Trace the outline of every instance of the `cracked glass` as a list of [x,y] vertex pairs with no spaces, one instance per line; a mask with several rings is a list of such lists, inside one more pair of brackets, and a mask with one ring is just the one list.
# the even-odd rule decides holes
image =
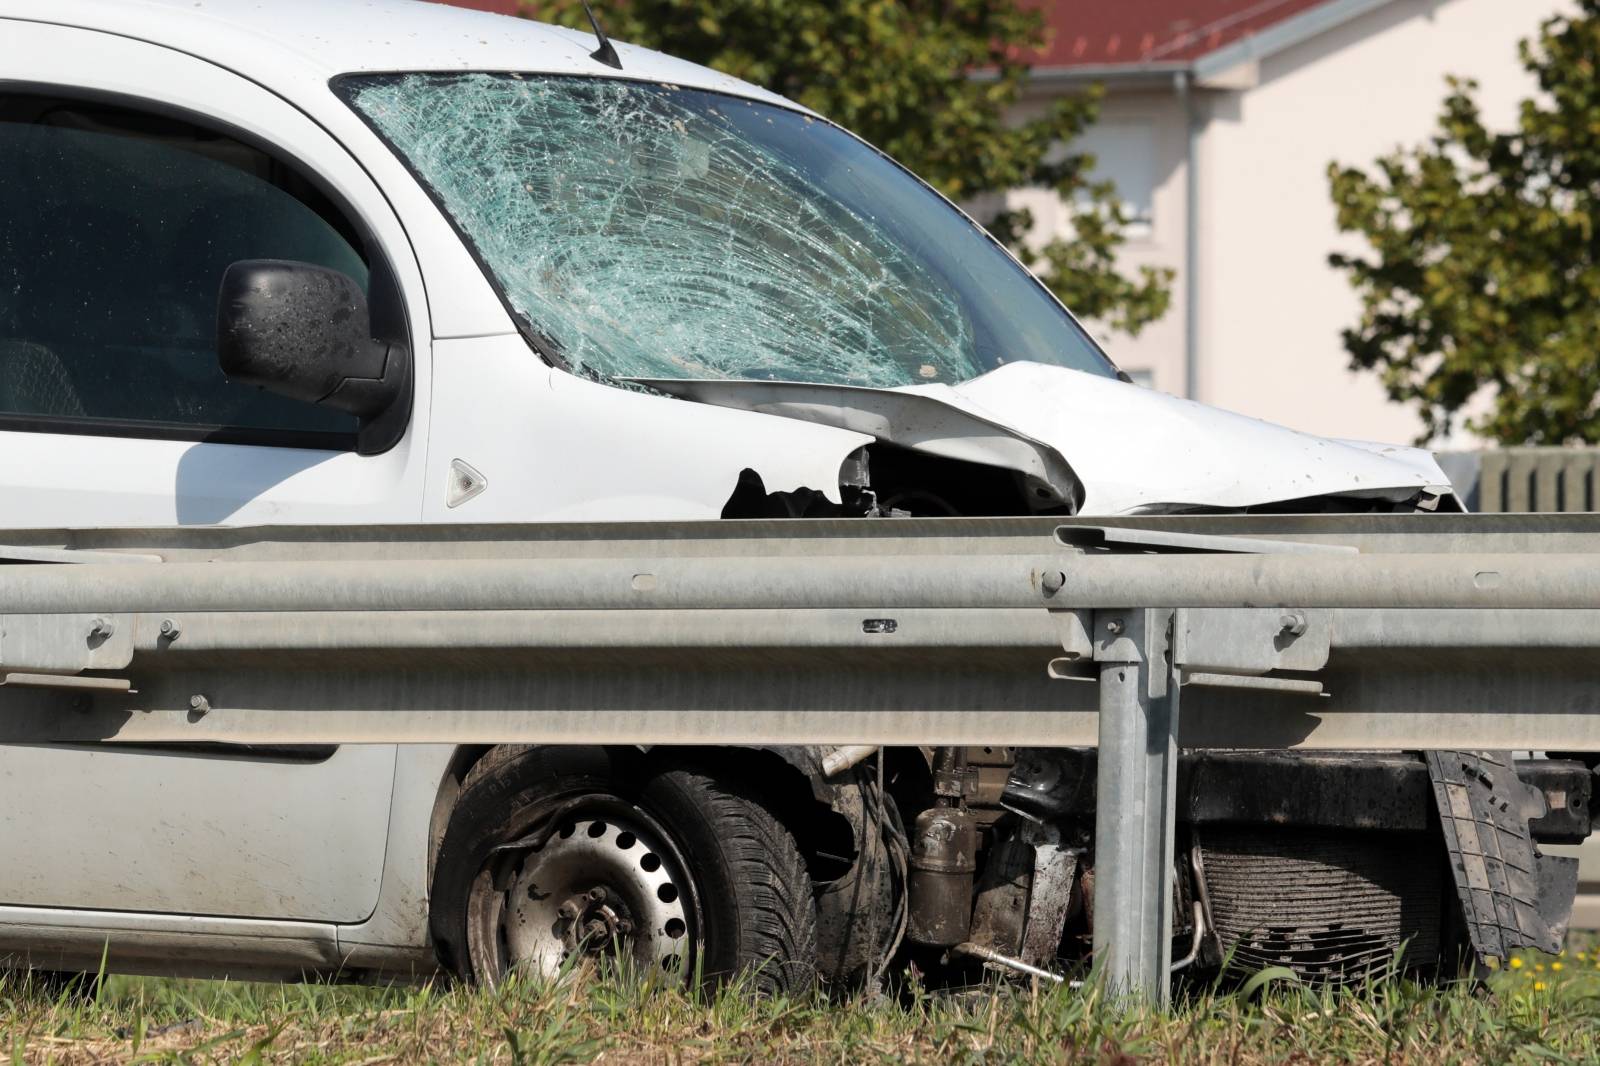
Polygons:
[[597,378],[749,379],[885,387],[968,380],[1008,362],[1034,361],[1113,377],[1116,371],[1053,296],[968,218],[890,159],[839,128],[804,113],[738,97],[646,82],[551,75],[417,73],[342,77],[338,89],[418,175],[475,250],[533,345],[554,361]]

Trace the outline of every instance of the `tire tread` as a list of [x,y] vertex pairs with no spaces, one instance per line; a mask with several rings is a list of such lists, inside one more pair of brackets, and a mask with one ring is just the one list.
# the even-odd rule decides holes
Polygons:
[[718,779],[693,769],[677,768],[664,773],[683,791],[697,795],[711,822],[716,826],[725,859],[736,881],[744,884],[749,895],[739,912],[751,920],[740,931],[739,964],[750,969],[759,991],[768,994],[794,994],[810,989],[816,980],[817,937],[815,907],[809,871],[789,830],[761,801],[736,782]]

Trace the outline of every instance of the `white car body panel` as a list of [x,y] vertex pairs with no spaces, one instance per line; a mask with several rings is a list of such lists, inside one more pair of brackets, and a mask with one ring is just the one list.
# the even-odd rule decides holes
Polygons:
[[1431,484],[1441,487],[1448,487],[1448,478],[1434,454],[1426,449],[1418,447],[1399,445],[1382,442],[1342,438],[1330,438],[1341,444],[1381,456],[1392,462],[1403,464],[1413,470],[1419,477],[1437,479],[1442,477],[1446,480],[1435,480]]
[[1320,437],[1145,388],[1064,368],[1017,362],[955,386],[918,386],[914,390],[1011,426],[1058,449],[1086,485],[1083,514],[1116,515],[1153,507],[1230,509],[1327,495],[1394,495],[1403,500],[1426,488],[1448,486],[1448,479],[1428,453],[1404,448],[1404,459]]
[[335,926],[340,965],[403,977],[424,976],[434,972],[435,961],[428,929],[428,899],[433,848],[444,825],[436,819],[448,810],[450,772],[460,753],[453,745],[400,745],[395,754],[393,793],[379,895],[371,915],[365,921]]
[[[394,265],[412,326],[415,373],[411,424],[399,446],[379,455],[15,430],[0,432],[0,526],[689,519],[717,517],[743,469],[756,470],[769,492],[813,488],[838,501],[840,463],[878,435],[939,454],[1020,469],[1055,485],[1067,465],[1086,486],[1085,512],[1108,515],[1160,504],[1232,507],[1326,493],[1409,493],[1446,480],[1423,454],[1314,438],[1086,374],[1018,363],[956,387],[915,387],[916,409],[950,412],[955,430],[941,430],[938,415],[909,426],[872,422],[870,396],[851,412],[705,405],[598,384],[548,367],[530,350],[468,248],[409,170],[330,88],[330,79],[350,71],[493,70],[619,76],[592,61],[589,35],[407,0],[0,0],[0,69],[12,85],[74,87],[188,111],[242,131],[296,160],[338,193],[380,241]],[[114,968],[273,976],[356,965],[402,975],[431,965],[426,914],[432,819],[454,748],[345,748],[314,764],[174,751],[56,751],[0,746],[6,807],[0,814],[0,951],[29,950],[40,964],[95,966],[108,940]],[[732,77],[620,44],[625,76],[795,106]],[[484,474],[487,490],[453,509],[446,498],[456,458]]]
[[[395,747],[352,745],[335,749],[325,760],[264,759],[242,752],[159,754],[122,747],[111,749],[0,746],[0,779],[6,798],[0,833],[9,856],[31,856],[33,860],[0,862],[0,905],[47,899],[55,907],[110,911],[183,911],[199,914],[357,922],[371,915],[378,895],[395,762]],[[94,812],[64,828],[61,812]]]
[[[576,521],[718,518],[745,467],[757,470],[770,492],[812,487],[838,503],[840,467],[849,455],[873,439],[863,434],[768,415],[703,406],[588,381],[539,363],[520,336],[436,341],[434,456],[465,461],[487,479],[487,489],[453,510],[446,505],[447,478],[430,479],[424,516],[427,521]],[[487,402],[519,398],[493,418],[482,417]]]
[[237,980],[291,980],[306,974],[336,974],[342,965],[337,926],[324,923],[251,920],[187,914],[158,914],[45,907],[0,907],[0,963],[22,958],[37,969],[71,972],[128,972],[193,977],[226,977]]
[[338,524],[417,521],[422,461],[406,444],[381,457],[385,462],[369,463],[351,453],[241,445],[41,433],[0,430],[0,479],[11,501],[25,499],[27,526],[88,527],[106,524],[106,514],[117,513],[128,526],[286,523],[308,521]]
[[[1032,363],[1014,363],[957,385],[932,384],[892,390],[755,381],[650,381],[651,385],[690,400],[849,428],[929,453],[1019,470],[1064,495],[1073,476],[1082,483],[1081,515],[1114,515],[1146,510],[1233,509],[1320,496],[1381,496],[1405,500],[1426,489],[1445,492],[1449,481],[1430,454],[1420,449],[1321,438],[1091,373]],[[904,398],[914,396],[923,403],[908,406]]]

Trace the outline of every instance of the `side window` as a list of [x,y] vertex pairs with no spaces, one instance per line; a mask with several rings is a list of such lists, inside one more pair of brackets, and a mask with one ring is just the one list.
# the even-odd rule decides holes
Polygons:
[[368,272],[358,236],[329,201],[296,171],[252,146],[179,120],[93,103],[0,93],[0,427],[353,448],[355,418],[229,382],[217,366],[216,317],[219,284],[227,265],[242,259],[295,259],[337,269],[366,285]]

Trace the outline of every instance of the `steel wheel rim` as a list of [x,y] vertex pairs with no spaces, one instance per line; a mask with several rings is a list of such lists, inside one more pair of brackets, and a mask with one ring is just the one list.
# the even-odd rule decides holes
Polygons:
[[692,972],[700,930],[698,901],[680,854],[663,828],[643,811],[612,796],[597,796],[563,804],[559,823],[545,842],[487,864],[474,881],[468,916],[469,947],[478,971],[494,981],[513,971],[551,980],[587,956],[604,966],[621,962],[643,976],[656,973],[685,979]]

